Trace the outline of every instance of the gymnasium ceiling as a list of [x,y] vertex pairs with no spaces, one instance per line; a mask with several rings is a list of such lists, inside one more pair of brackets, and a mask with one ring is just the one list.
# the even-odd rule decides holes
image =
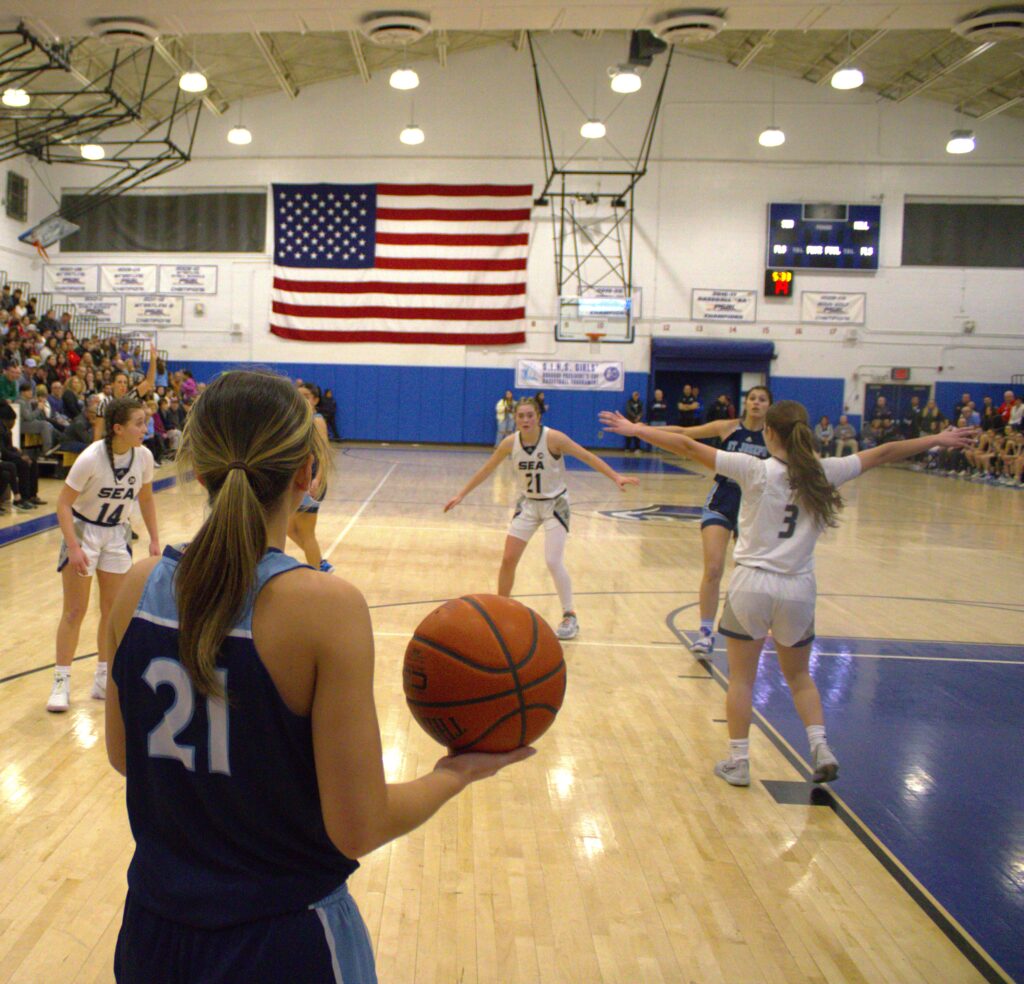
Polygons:
[[[143,114],[158,120],[171,107],[177,75],[194,63],[211,81],[202,103],[209,112],[221,114],[237,101],[283,91],[293,98],[312,85],[344,77],[372,78],[407,61],[430,59],[445,65],[465,51],[492,45],[524,47],[525,33],[574,32],[586,39],[614,33],[621,35],[624,61],[630,30],[650,27],[658,16],[687,5],[630,2],[602,3],[487,2],[474,0],[438,5],[399,5],[429,15],[431,31],[404,52],[370,42],[359,29],[368,14],[391,8],[338,0],[231,0],[178,0],[173,9],[159,0],[136,0],[129,6],[115,0],[78,0],[56,4],[51,0],[21,0],[17,15],[0,15],[0,31],[22,23],[42,41],[81,39],[70,56],[76,72],[92,80],[100,76],[115,56],[115,49],[95,36],[97,19],[116,16],[144,18],[158,34]],[[996,42],[960,37],[951,26],[984,5],[940,0],[924,2],[765,2],[738,0],[716,9],[725,14],[725,29],[710,41],[677,46],[677,55],[732,65],[736,71],[772,73],[824,85],[835,68],[849,62],[865,72],[865,91],[896,102],[919,98],[949,103],[974,120],[1001,114],[1024,119],[1024,34]],[[137,53],[116,81],[128,98],[140,88],[143,60]],[[0,36],[0,57],[11,40]]]

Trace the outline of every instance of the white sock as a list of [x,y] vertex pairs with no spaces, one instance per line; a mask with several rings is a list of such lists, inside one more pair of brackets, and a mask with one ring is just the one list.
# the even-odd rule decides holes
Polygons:
[[95,671],[95,675],[99,677],[106,677],[107,673],[107,663],[104,661],[98,661],[96,667]]
[[729,743],[730,757],[733,761],[749,760],[749,739],[734,740],[730,739]]
[[812,750],[819,744],[827,744],[826,730],[824,725],[813,725],[805,727],[809,743]]
[[700,630],[702,635],[707,636],[713,636],[714,632],[714,619],[706,619],[702,618],[700,624]]

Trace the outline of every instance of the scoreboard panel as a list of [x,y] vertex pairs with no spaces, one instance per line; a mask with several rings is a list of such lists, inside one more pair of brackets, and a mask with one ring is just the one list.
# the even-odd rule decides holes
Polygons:
[[860,205],[793,203],[771,203],[769,207],[768,226],[767,269],[781,269],[878,270],[881,205]]

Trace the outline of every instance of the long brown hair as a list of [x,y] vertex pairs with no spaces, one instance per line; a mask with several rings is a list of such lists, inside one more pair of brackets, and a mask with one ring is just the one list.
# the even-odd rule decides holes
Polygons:
[[820,527],[834,527],[838,525],[837,513],[844,506],[839,491],[828,481],[815,451],[813,437],[806,408],[796,401],[782,400],[769,407],[764,421],[781,442],[786,452],[789,483],[799,503],[810,512]]
[[179,617],[179,657],[196,689],[207,696],[225,697],[215,669],[217,656],[225,638],[238,619],[255,581],[257,566],[267,547],[267,516],[287,492],[297,472],[312,455],[324,486],[326,477],[327,448],[316,429],[309,404],[289,380],[268,371],[237,371],[224,372],[197,399],[187,417],[177,457],[182,474],[191,469],[201,479],[209,495],[209,514],[180,561],[176,577],[176,594]]

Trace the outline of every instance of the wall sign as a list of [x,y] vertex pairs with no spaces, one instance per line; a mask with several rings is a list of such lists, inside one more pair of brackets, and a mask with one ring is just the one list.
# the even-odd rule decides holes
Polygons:
[[624,391],[623,362],[572,360],[547,360],[517,359],[515,387],[520,389],[561,390]]
[[158,292],[162,294],[217,294],[217,285],[218,269],[216,265],[195,265],[178,264],[174,265],[160,265],[159,270]]
[[691,311],[691,320],[706,321],[753,322],[756,318],[756,291],[696,288],[692,290]]
[[98,290],[99,272],[99,265],[93,265],[60,264],[61,265],[46,265],[43,269],[43,288],[46,293],[93,293]]
[[154,295],[144,296],[126,296],[125,301],[125,324],[132,326],[151,326],[158,327],[183,325],[183,300],[181,296]]
[[805,323],[863,325],[865,321],[866,303],[866,293],[854,293],[818,292],[804,291],[801,295],[801,321]]
[[110,327],[117,327],[122,325],[124,320],[124,299],[123,295],[87,294],[75,298],[74,303],[78,315],[96,319],[99,326]]
[[157,293],[157,266],[129,264],[109,265],[103,264],[101,268],[101,291],[115,293]]

